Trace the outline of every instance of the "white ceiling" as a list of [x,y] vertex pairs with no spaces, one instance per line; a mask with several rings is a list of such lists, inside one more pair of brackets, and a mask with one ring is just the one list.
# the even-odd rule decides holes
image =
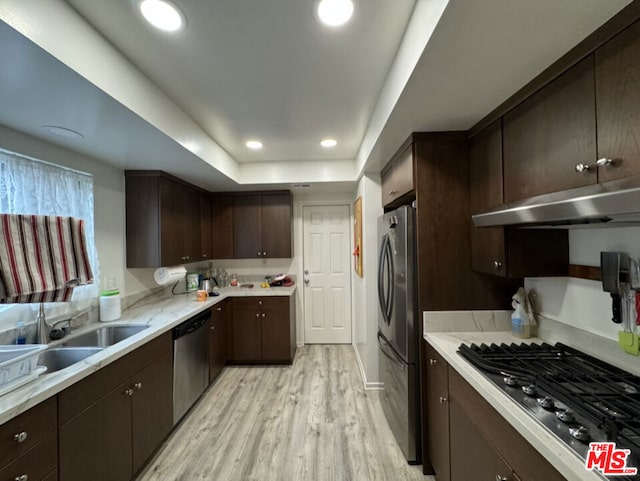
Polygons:
[[[262,186],[281,187],[292,181],[330,184],[339,190],[353,183],[363,171],[376,173],[411,131],[466,130],[623,7],[630,0],[482,0],[416,0],[387,0],[358,0],[355,19],[341,30],[326,30],[317,24],[311,10],[312,0],[176,0],[188,18],[187,30],[175,37],[159,34],[144,25],[133,11],[134,1],[63,0],[0,0],[0,123],[125,168],[161,168],[211,190]],[[85,133],[84,141],[50,137],[40,126],[50,124],[63,125]],[[333,134],[341,144],[331,152],[318,148],[320,137]],[[261,137],[266,149],[256,154],[243,146],[248,137]]]

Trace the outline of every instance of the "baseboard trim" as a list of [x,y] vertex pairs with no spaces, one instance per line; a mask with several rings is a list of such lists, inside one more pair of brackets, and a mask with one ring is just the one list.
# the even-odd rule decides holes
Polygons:
[[368,382],[366,376],[365,369],[364,371],[364,366],[360,357],[359,352],[355,344],[352,344],[352,348],[353,348],[356,360],[361,376],[363,382],[363,386],[365,390],[381,390],[384,388],[384,384],[381,382]]

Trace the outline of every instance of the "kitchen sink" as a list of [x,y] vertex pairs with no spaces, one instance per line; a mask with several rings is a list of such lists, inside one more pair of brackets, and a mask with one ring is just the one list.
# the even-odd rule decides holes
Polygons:
[[38,365],[45,366],[47,367],[47,373],[55,372],[70,366],[104,349],[103,347],[57,347],[53,348],[50,348],[40,353],[38,360]]
[[122,341],[148,328],[148,325],[121,325],[119,326],[105,326],[86,333],[75,336],[64,342],[61,346],[90,346],[107,347]]

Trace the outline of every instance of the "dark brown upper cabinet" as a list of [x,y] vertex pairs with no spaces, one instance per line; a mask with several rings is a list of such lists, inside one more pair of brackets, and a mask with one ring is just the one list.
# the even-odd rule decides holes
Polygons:
[[508,203],[542,194],[560,191],[597,183],[596,156],[596,126],[594,68],[594,55],[590,55],[558,77],[505,115],[503,119],[504,179],[504,201]]
[[202,259],[201,240],[201,190],[160,171],[126,171],[126,221],[127,267],[134,268],[168,266],[198,261]]
[[200,231],[201,235],[200,239],[201,259],[205,260],[213,258],[212,227],[212,202],[211,195],[207,192],[200,192]]
[[636,22],[596,51],[595,56],[597,119],[598,151],[598,181],[604,182],[640,174],[640,22]]
[[279,192],[247,195],[238,194],[233,197],[233,224],[234,258],[292,258],[292,201],[290,192]]
[[[514,228],[498,227],[476,228],[471,226],[471,255],[472,269],[476,272],[509,278],[518,278],[529,276],[567,275],[568,266],[568,232],[560,230],[523,230]],[[502,124],[498,120],[476,135],[470,141],[470,209],[472,214],[483,212],[503,204]]]
[[396,205],[401,205],[398,202],[402,203],[409,194],[413,193],[415,188],[414,177],[414,158],[412,145],[409,145],[392,158],[384,168],[381,173],[382,205],[385,207],[392,207]]
[[211,222],[212,234],[212,258],[217,259],[230,259],[234,257],[234,239],[233,216],[233,207],[232,196],[225,194],[212,194],[211,198],[212,202],[212,218]]

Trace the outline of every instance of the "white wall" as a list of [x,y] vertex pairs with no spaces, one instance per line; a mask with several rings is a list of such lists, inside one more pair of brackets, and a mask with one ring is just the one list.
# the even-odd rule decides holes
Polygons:
[[358,361],[366,387],[373,388],[380,387],[380,378],[378,367],[377,323],[378,319],[377,278],[377,218],[382,215],[380,181],[379,176],[364,175],[359,182],[356,197],[362,196],[363,224],[363,279],[352,273],[354,340]]
[[[563,277],[559,278],[525,278],[525,287],[535,295],[534,301],[544,316],[597,335],[616,340],[621,327],[611,322],[611,300],[609,294],[603,291],[601,282]],[[593,228],[569,230],[570,264],[600,266],[600,251],[618,251],[625,252],[636,259],[640,258],[640,227],[627,227],[623,228]]]

